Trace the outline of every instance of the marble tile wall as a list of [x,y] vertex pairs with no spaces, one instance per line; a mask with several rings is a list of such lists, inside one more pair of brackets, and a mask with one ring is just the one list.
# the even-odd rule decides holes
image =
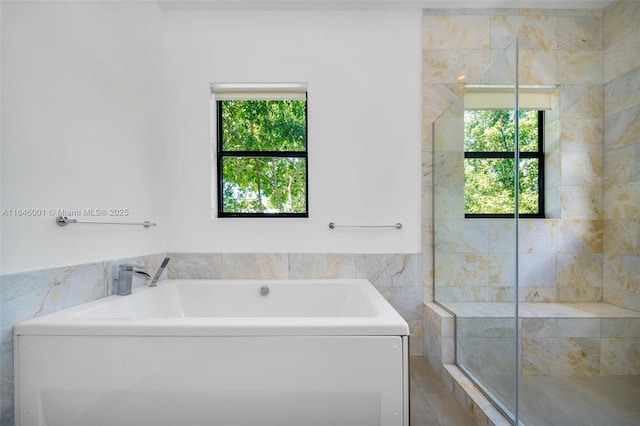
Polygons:
[[440,306],[433,302],[425,302],[423,315],[424,321],[424,355],[430,363],[436,370],[441,371],[443,364],[453,364],[455,361],[455,317]]
[[[427,283],[435,279],[436,299],[440,301],[512,301],[515,295],[513,284],[515,280],[514,225],[508,220],[464,220],[463,128],[461,95],[466,83],[513,84],[516,59],[512,49],[503,50],[516,36],[520,39],[520,84],[555,84],[558,88],[553,97],[554,108],[546,113],[546,220],[520,220],[520,301],[601,301],[603,292],[603,190],[604,168],[603,141],[603,30],[604,12],[583,10],[425,10],[423,18],[423,175],[430,177],[423,182],[423,246],[427,246],[435,233],[433,249],[423,254],[424,278]],[[434,219],[435,229],[427,225]]]
[[0,404],[1,412],[0,425],[13,425],[13,327],[16,323],[104,297],[111,294],[111,284],[117,273],[117,265],[123,263],[138,264],[148,271],[156,271],[164,258],[164,253],[155,255],[118,259],[72,266],[5,275],[0,276],[0,389],[1,400]]
[[604,127],[605,131],[604,148],[604,238],[603,242],[604,260],[603,270],[604,278],[604,301],[640,311],[640,25],[640,2],[627,0],[617,2],[606,10],[604,16]]
[[[422,306],[423,294],[421,254],[222,254],[200,253],[168,253],[171,259],[164,277],[175,278],[228,278],[233,279],[250,278],[367,278],[408,322],[411,334],[411,354],[423,355],[424,343]],[[139,264],[147,271],[156,272],[166,254],[161,254],[121,259],[0,276],[0,363],[1,425],[13,425],[13,325],[18,322],[98,299],[111,294],[111,284],[117,273],[117,265],[124,263]],[[134,281],[134,287],[141,284]]]

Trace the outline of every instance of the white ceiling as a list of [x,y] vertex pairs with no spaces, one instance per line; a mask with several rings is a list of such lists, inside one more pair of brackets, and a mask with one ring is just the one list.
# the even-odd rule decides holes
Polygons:
[[203,8],[235,10],[268,9],[280,10],[285,9],[412,9],[418,8],[433,9],[560,9],[603,9],[612,4],[615,0],[157,0],[164,9],[180,9]]

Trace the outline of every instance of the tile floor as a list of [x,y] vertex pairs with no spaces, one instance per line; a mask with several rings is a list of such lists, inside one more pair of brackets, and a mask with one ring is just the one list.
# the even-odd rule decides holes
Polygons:
[[475,425],[470,412],[460,403],[446,386],[438,374],[422,356],[411,356],[410,361],[410,413],[412,426],[460,426]]
[[[640,426],[640,376],[523,376],[520,380],[520,421],[528,426]],[[513,375],[488,375],[481,378],[490,389],[511,408],[514,403]]]

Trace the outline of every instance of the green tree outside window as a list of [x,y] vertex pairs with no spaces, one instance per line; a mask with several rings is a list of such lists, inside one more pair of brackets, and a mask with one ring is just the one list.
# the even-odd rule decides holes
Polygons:
[[[515,138],[515,111],[505,110],[467,110],[465,114],[465,133],[464,137],[465,151],[464,171],[465,181],[465,216],[470,217],[513,216],[515,201],[515,177],[514,160]],[[534,110],[522,110],[518,112],[519,124],[520,163],[518,168],[519,176],[519,214],[526,217],[542,217],[543,213],[543,135],[543,112]]]
[[306,100],[225,100],[217,102],[218,136],[218,216],[228,216],[308,216],[307,199],[307,145]]

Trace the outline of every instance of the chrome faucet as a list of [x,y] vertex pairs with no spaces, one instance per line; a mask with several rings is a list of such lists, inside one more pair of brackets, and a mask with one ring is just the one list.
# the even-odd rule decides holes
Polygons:
[[119,271],[117,280],[114,280],[114,294],[121,295],[127,295],[131,294],[132,280],[134,276],[147,280],[151,279],[151,276],[142,270],[137,268],[142,268],[138,265],[127,264],[119,265]]

